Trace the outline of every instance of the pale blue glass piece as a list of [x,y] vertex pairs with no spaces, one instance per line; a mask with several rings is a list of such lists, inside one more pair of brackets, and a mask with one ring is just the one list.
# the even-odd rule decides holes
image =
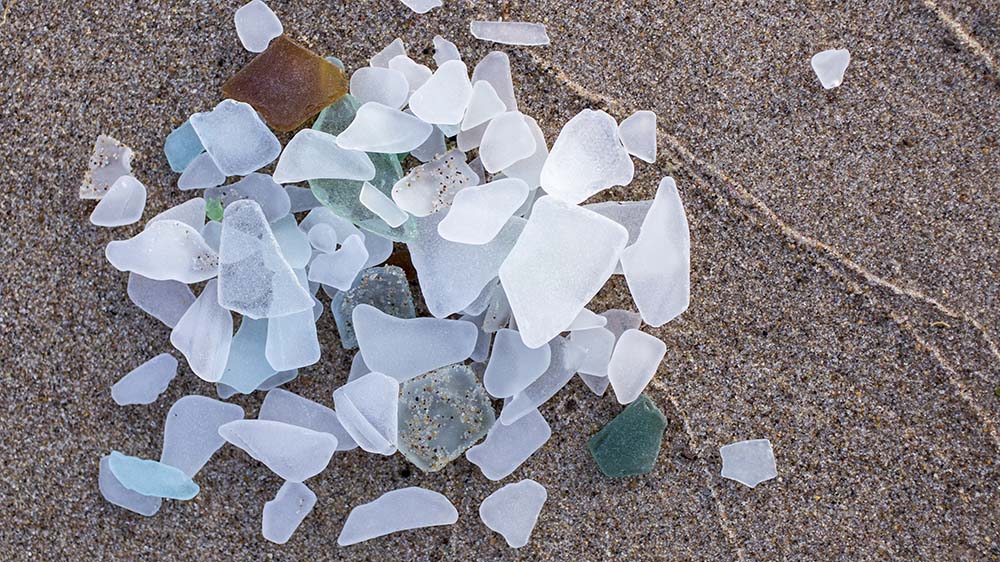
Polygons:
[[175,172],[182,173],[193,160],[205,150],[190,121],[185,121],[185,123],[172,131],[167,137],[164,146],[164,151],[171,169]]
[[189,500],[195,497],[199,491],[199,486],[180,469],[155,461],[125,455],[113,450],[109,459],[109,467],[117,480],[126,488],[143,495],[183,500]]
[[220,383],[227,385],[242,394],[250,394],[255,390],[266,380],[278,372],[268,362],[265,355],[265,351],[268,329],[268,321],[264,319],[257,320],[247,317],[243,317],[242,322],[233,340],[225,369]]

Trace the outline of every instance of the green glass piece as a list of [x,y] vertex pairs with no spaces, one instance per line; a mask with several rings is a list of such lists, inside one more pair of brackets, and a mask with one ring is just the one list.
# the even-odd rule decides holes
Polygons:
[[[415,224],[412,217],[398,227],[392,228],[362,204],[359,197],[364,182],[352,180],[334,179],[309,180],[313,195],[324,205],[340,216],[350,221],[359,227],[394,241],[407,242],[414,240],[416,233]],[[347,94],[321,112],[312,128],[334,135],[338,135],[349,126],[353,120],[360,105],[356,98]],[[393,185],[404,176],[398,156],[394,154],[367,153],[376,169],[376,176],[369,183],[390,197]]]
[[601,470],[606,476],[617,478],[644,474],[652,470],[656,462],[667,421],[664,415],[644,393],[590,439],[588,444],[590,452]]
[[456,363],[416,377],[404,383],[398,409],[398,448],[408,460],[425,472],[434,472],[441,469],[486,435],[496,420],[492,403],[470,367]]
[[411,291],[404,271],[395,265],[369,268],[363,271],[350,290],[338,293],[333,297],[331,306],[343,349],[355,349],[358,345],[352,321],[353,310],[359,305],[364,304],[372,306],[385,313],[398,318],[409,319],[415,318],[415,307]]
[[206,198],[206,215],[209,220],[222,222],[224,211],[221,200],[214,198]]

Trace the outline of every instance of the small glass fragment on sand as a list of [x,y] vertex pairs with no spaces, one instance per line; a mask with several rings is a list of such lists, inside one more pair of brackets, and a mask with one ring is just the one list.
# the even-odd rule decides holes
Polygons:
[[98,226],[111,227],[122,226],[135,223],[141,218],[145,206],[147,194],[145,186],[129,174],[117,179],[106,194],[97,204],[90,216],[91,223]]
[[641,110],[634,113],[619,124],[618,133],[620,140],[628,153],[644,161],[652,163],[656,160],[657,147],[656,128],[656,113],[646,110]]
[[265,503],[262,516],[262,534],[267,540],[277,544],[285,544],[315,505],[317,497],[305,484],[294,482],[284,482],[274,499]]
[[607,368],[608,377],[617,399],[622,404],[627,404],[637,399],[655,374],[666,352],[666,344],[656,337],[639,330],[628,330],[618,339]]
[[115,478],[126,488],[143,495],[181,500],[189,500],[195,497],[199,491],[199,486],[180,470],[176,468],[157,461],[143,459],[125,455],[113,450],[109,458],[109,467]]
[[550,41],[544,24],[521,22],[489,21],[475,21],[470,21],[470,31],[477,39],[499,43],[513,45],[529,46],[548,45]]
[[337,540],[339,546],[347,546],[396,532],[426,527],[453,524],[458,521],[458,512],[447,498],[440,493],[416,487],[410,487],[388,492],[372,502],[355,507],[350,513]]
[[846,70],[850,62],[850,52],[846,49],[836,49],[823,51],[814,55],[811,60],[811,65],[822,85],[826,89],[832,89],[841,85]]
[[218,428],[224,424],[244,417],[244,411],[240,406],[223,402],[199,395],[188,395],[177,400],[168,411],[164,425],[162,450],[159,462],[177,468],[192,478],[200,471],[218,449],[224,445],[225,441],[218,433]]
[[337,438],[331,434],[319,432],[306,428],[269,420],[235,420],[219,427],[219,434],[228,442],[245,451],[248,455],[261,462],[283,479],[292,482],[301,482],[318,474],[325,469],[337,447]]
[[178,362],[173,356],[167,353],[163,353],[137,367],[128,373],[113,385],[111,389],[112,398],[118,405],[149,404],[155,401],[158,396],[164,392],[177,373]]
[[763,482],[777,477],[776,464],[772,446],[768,439],[758,439],[738,442],[722,446],[720,450],[722,461],[721,477],[733,480],[752,488]]
[[273,39],[283,34],[283,26],[273,11],[261,0],[253,0],[237,10],[234,17],[238,37],[244,48],[253,53],[259,53],[264,51]]
[[518,548],[527,545],[547,496],[547,491],[542,485],[531,479],[526,479],[519,482],[504,486],[486,498],[479,507],[479,514],[485,525],[503,536],[509,547]]
[[101,199],[120,177],[131,174],[131,160],[134,152],[128,147],[108,135],[101,135],[97,137],[89,164],[89,168],[79,189],[79,198],[84,199]]
[[625,409],[589,440],[588,447],[600,470],[607,476],[615,478],[646,474],[654,468],[661,447],[663,435],[667,422],[665,416],[647,396],[642,395]]
[[337,145],[337,137],[314,129],[302,129],[290,141],[282,153],[274,173],[274,181],[284,184],[316,179],[340,179],[364,181],[375,179],[376,170],[370,159],[364,152],[344,149]]
[[418,14],[423,14],[434,8],[442,6],[442,0],[401,0],[402,3]]
[[500,480],[511,474],[533,454],[545,444],[552,434],[548,423],[536,409],[523,416],[509,426],[498,422],[491,428],[484,442],[470,448],[466,453],[466,458],[479,467],[485,477],[493,481]]

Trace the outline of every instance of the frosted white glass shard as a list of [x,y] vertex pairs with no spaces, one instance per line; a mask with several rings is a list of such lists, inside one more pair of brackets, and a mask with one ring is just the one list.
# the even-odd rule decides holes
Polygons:
[[111,394],[113,399],[118,405],[149,404],[155,401],[165,390],[176,375],[178,363],[174,357],[167,353],[163,353],[145,362],[128,373],[114,384],[111,388]]
[[432,71],[427,66],[417,63],[405,55],[399,55],[389,61],[389,68],[401,73],[404,77],[408,87],[406,97],[407,97],[422,86],[432,75]]
[[134,272],[150,279],[163,280],[172,279],[186,283],[195,283],[216,276],[218,268],[218,255],[206,244],[198,231],[183,223],[171,220],[163,220],[149,223],[145,230],[131,239],[110,242],[106,249],[106,258],[117,270]]
[[612,186],[629,184],[634,176],[634,163],[618,138],[617,125],[614,119],[605,112],[585,109],[574,117],[564,126],[552,147],[541,173],[541,186],[548,194],[571,203],[579,203],[591,196]]
[[776,464],[772,446],[768,439],[757,439],[738,442],[722,446],[719,451],[722,461],[721,476],[741,483],[751,488],[763,482],[777,477]]
[[227,185],[208,189],[205,193],[206,197],[218,199],[224,207],[241,200],[253,200],[259,204],[269,222],[273,222],[288,215],[290,211],[290,201],[287,192],[272,177],[265,174],[253,173],[234,183]]
[[185,356],[193,372],[202,379],[211,382],[217,382],[222,377],[228,358],[233,336],[233,322],[231,313],[220,305],[216,280],[211,280],[206,285],[201,294],[181,318],[171,332],[170,339],[172,345]]
[[397,56],[406,54],[404,42],[399,38],[397,38],[370,59],[370,66],[375,67],[388,68],[388,64],[391,59]]
[[274,499],[265,503],[262,518],[262,534],[264,538],[277,544],[285,544],[304,519],[312,510],[316,502],[316,495],[302,483],[290,482],[284,482]]
[[464,188],[476,183],[476,175],[466,163],[464,152],[454,149],[440,157],[412,169],[402,178],[394,184],[391,193],[393,200],[399,208],[416,217],[425,217],[449,206],[457,193]]
[[607,376],[609,363],[616,343],[615,335],[610,331],[601,327],[572,332],[570,336],[571,341],[586,350],[587,354],[583,362],[578,369],[578,373],[602,377]]
[[205,211],[206,205],[204,198],[200,197],[196,197],[168,209],[158,214],[147,222],[147,228],[149,223],[162,220],[175,220],[186,224],[199,231],[204,227],[205,223],[206,215]]
[[401,0],[401,2],[416,13],[421,14],[425,13],[434,8],[442,6],[442,0]]
[[510,61],[508,55],[500,51],[493,51],[481,59],[474,69],[472,76],[472,83],[482,80],[489,82],[493,87],[497,94],[504,102],[508,111],[514,111],[518,109],[513,85]]
[[500,98],[491,84],[483,79],[474,83],[468,108],[461,124],[461,130],[467,130],[487,122],[498,115],[506,111],[506,105]]
[[850,62],[850,52],[846,49],[836,49],[823,51],[814,55],[811,60],[812,67],[824,88],[829,89],[835,88],[842,84],[844,74]]
[[620,404],[627,404],[636,400],[654,376],[666,352],[666,345],[656,337],[634,329],[624,332],[615,345],[607,370],[610,383]]
[[624,147],[628,153],[644,161],[652,163],[656,160],[657,147],[656,130],[656,113],[646,110],[641,110],[634,113],[619,124],[618,135]]
[[106,135],[98,135],[89,163],[89,168],[79,189],[79,198],[84,199],[101,199],[119,177],[132,173],[131,162],[134,153],[131,149],[115,139]]
[[283,34],[283,26],[273,11],[261,0],[253,0],[237,10],[234,17],[238,38],[245,49],[254,53],[263,52],[268,46],[271,40]]
[[363,451],[390,456],[397,450],[399,383],[396,379],[377,372],[371,372],[356,379],[335,390],[333,396],[338,419],[343,427]]
[[477,39],[499,43],[513,45],[529,46],[548,45],[549,41],[544,24],[521,22],[491,21],[480,21],[472,20],[470,24],[470,31]]
[[240,406],[223,402],[199,395],[188,395],[177,400],[168,411],[164,426],[162,453],[159,462],[178,468],[192,479],[226,441],[218,434],[218,428],[224,424],[244,417],[244,411]]
[[359,103],[375,102],[396,109],[401,109],[406,105],[410,92],[409,86],[405,75],[389,66],[389,68],[373,67],[360,68],[353,73],[350,79],[350,94],[356,98]]
[[372,180],[375,176],[375,168],[367,154],[361,151],[344,149],[338,146],[338,137],[318,130],[306,128],[299,131],[287,145],[278,162],[274,175],[274,181],[281,183],[294,183],[307,180],[319,179]]
[[520,179],[504,178],[490,183],[466,188],[456,193],[450,209],[445,217],[438,225],[438,233],[446,240],[459,243],[481,245],[492,241],[525,200],[529,192],[528,186]]
[[497,332],[492,354],[483,378],[485,389],[496,398],[510,397],[523,390],[538,379],[549,368],[551,357],[550,346],[547,344],[535,349],[525,346],[517,332],[509,329],[502,329]]
[[130,273],[127,288],[127,293],[131,301],[145,312],[151,315],[172,329],[195,300],[194,294],[186,284],[172,280],[165,280],[161,281],[150,279],[134,273]]
[[439,493],[416,487],[410,487],[388,492],[372,502],[355,507],[349,515],[337,540],[339,546],[346,546],[366,541],[370,539],[396,532],[424,527],[454,524],[458,518],[457,511],[448,499]]
[[536,150],[534,136],[524,117],[518,112],[505,112],[491,119],[484,133],[480,146],[480,157],[485,169],[491,173],[497,173],[518,162],[533,155]]
[[535,144],[535,150],[533,154],[506,167],[502,172],[506,177],[522,179],[532,191],[540,185],[540,174],[548,155],[548,150],[544,134],[538,124],[532,117],[524,115],[524,119],[532,133]]
[[178,188],[183,191],[209,188],[218,186],[222,184],[226,181],[227,175],[220,170],[215,162],[206,151],[195,158],[185,169],[178,180]]
[[319,361],[321,352],[316,330],[314,309],[310,308],[304,311],[285,316],[268,319],[268,333],[265,352],[268,363],[277,371],[287,371],[311,365]]
[[111,227],[133,224],[141,218],[145,206],[147,193],[144,185],[132,176],[125,175],[116,180],[91,213],[90,218],[91,223],[98,226]]
[[408,219],[408,214],[400,208],[394,201],[368,182],[365,182],[359,195],[360,202],[367,208],[393,228],[400,226]]
[[368,253],[363,240],[358,235],[353,235],[344,241],[339,250],[332,254],[320,254],[314,258],[309,268],[309,280],[343,291],[349,290],[368,260]]
[[299,228],[294,216],[286,215],[271,224],[272,233],[284,258],[293,270],[303,268],[307,265],[312,253],[312,249],[307,235]]
[[482,520],[486,526],[502,535],[509,546],[513,548],[520,548],[527,544],[543,505],[547,498],[547,492],[544,487],[533,480],[527,479],[519,482],[506,485],[487,497],[480,506],[479,511]]
[[318,474],[325,469],[337,447],[337,440],[333,435],[285,423],[267,420],[250,420],[232,421],[219,427],[218,432],[226,441],[243,450],[252,457],[264,464],[277,475],[290,482],[301,482]]
[[190,122],[207,152],[212,158],[220,171],[225,174],[245,176],[274,161],[281,151],[281,144],[249,104],[229,99],[221,101],[212,111],[191,115]]
[[588,309],[584,308],[578,315],[566,330],[569,331],[580,331],[604,327],[607,323],[607,318],[596,314]]
[[110,455],[105,455],[100,459],[98,480],[100,493],[108,502],[138,514],[149,517],[157,513],[162,503],[162,498],[140,494],[127,488],[119,482],[111,470],[109,464]]
[[321,432],[329,433],[337,437],[337,451],[351,450],[357,447],[352,437],[343,427],[333,409],[283,389],[275,388],[268,392],[258,414],[258,419],[276,421],[307,428]]
[[390,153],[394,154],[408,152],[422,145],[434,129],[431,125],[412,115],[375,102],[370,102],[361,106],[350,126],[337,137],[337,145],[344,149],[367,152]]
[[500,480],[511,474],[533,454],[545,444],[551,435],[550,426],[536,409],[529,412],[510,425],[499,423],[494,424],[483,442],[470,448],[466,453],[466,458],[479,467],[485,477],[493,481]]
[[433,56],[435,64],[439,66],[450,60],[461,60],[461,55],[455,44],[445,39],[439,35],[435,35],[433,42],[433,46],[435,52]]
[[504,405],[499,421],[505,425],[510,425],[539,407],[552,397],[568,383],[585,359],[586,351],[564,337],[556,337],[549,344],[551,351],[551,361],[548,369],[532,383],[522,391],[514,395],[511,400]]
[[426,82],[410,96],[409,106],[412,112],[424,122],[434,124],[460,124],[472,95],[472,87],[465,64],[459,60],[451,60],[442,64]]

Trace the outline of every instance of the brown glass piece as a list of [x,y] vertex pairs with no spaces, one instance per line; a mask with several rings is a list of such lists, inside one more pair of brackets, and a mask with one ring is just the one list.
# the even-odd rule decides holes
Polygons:
[[348,82],[343,70],[283,35],[272,41],[268,47],[235,75],[224,85],[223,92],[226,97],[248,103],[256,109],[272,129],[283,132],[290,131],[301,125],[348,92]]

